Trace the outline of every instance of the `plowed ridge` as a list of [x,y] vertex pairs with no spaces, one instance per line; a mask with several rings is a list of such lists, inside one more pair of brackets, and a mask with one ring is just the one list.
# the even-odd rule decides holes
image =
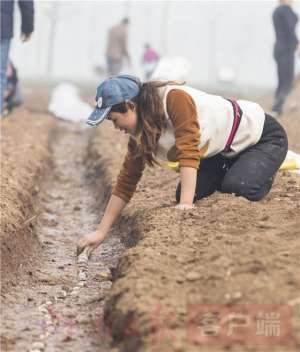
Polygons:
[[113,235],[102,245],[102,250],[97,252],[89,263],[88,278],[85,286],[80,286],[78,281],[75,257],[75,244],[78,238],[86,233],[95,229],[101,215],[102,204],[104,200],[104,186],[100,184],[100,176],[95,177],[94,170],[88,170],[86,162],[88,158],[88,146],[91,130],[86,129],[80,125],[63,122],[58,122],[52,140],[53,165],[43,185],[40,194],[42,212],[38,217],[37,234],[41,244],[41,249],[37,266],[32,274],[34,278],[32,285],[27,285],[20,280],[19,285],[12,291],[4,297],[2,309],[2,347],[4,351],[107,351],[110,338],[106,333],[103,324],[103,300],[111,286],[110,268],[116,265],[117,260],[122,248],[119,238]]

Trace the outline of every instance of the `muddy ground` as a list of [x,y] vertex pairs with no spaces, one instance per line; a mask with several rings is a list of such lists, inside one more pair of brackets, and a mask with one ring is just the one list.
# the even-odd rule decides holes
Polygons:
[[[110,187],[118,172],[124,153],[126,138],[121,136],[107,123],[100,129],[90,129],[53,119],[44,113],[46,99],[44,93],[37,99],[36,92],[31,92],[28,105],[3,122],[2,133],[2,195],[3,199],[1,232],[2,260],[2,308],[1,346],[4,351],[109,351],[296,351],[300,349],[300,329],[299,268],[300,244],[299,240],[300,178],[289,173],[279,173],[272,191],[262,202],[254,203],[229,195],[216,194],[198,203],[195,210],[184,212],[174,210],[174,194],[178,179],[177,174],[163,168],[147,169],[133,199],[109,237],[93,256],[89,264],[87,284],[80,287],[74,257],[74,244],[78,237],[94,228],[101,216]],[[293,333],[280,345],[262,348],[254,338],[233,342],[222,338],[216,339],[212,345],[205,341],[199,331],[192,330],[203,306],[214,304],[214,312],[243,306],[250,310],[261,304],[274,304],[292,311],[292,318],[284,321],[285,326],[291,320]],[[299,110],[293,108],[282,120],[290,138],[292,150],[300,152],[299,128]],[[265,107],[269,105],[268,97],[261,97]]]

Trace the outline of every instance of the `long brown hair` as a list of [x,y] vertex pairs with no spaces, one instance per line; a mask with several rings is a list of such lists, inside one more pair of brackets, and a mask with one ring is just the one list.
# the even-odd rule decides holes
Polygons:
[[158,147],[158,141],[163,131],[167,126],[167,122],[164,108],[162,100],[157,89],[170,85],[180,85],[185,84],[172,81],[148,81],[140,84],[140,90],[139,95],[131,100],[136,104],[138,120],[136,136],[137,152],[142,157],[146,164],[152,167],[156,164],[159,164],[156,159],[156,155]]

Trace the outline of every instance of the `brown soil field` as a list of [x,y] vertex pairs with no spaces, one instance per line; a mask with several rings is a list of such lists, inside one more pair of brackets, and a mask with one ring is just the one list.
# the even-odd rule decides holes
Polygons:
[[[285,172],[279,172],[274,186],[268,196],[260,202],[255,203],[229,195],[216,194],[197,203],[197,209],[183,213],[174,209],[174,196],[178,179],[176,173],[162,168],[147,170],[126,212],[129,220],[134,218],[130,235],[134,246],[124,253],[117,268],[117,276],[106,304],[106,322],[110,326],[117,349],[121,351],[268,351],[298,351],[300,347],[300,271],[299,267],[300,249],[299,235],[300,221],[300,176]],[[189,337],[191,309],[200,309],[206,305],[216,305],[220,311],[226,307],[239,307],[245,305],[251,310],[256,305],[274,305],[291,307],[293,337],[289,337],[281,344],[267,347],[252,339],[233,343],[221,337],[211,345],[201,341],[195,344]],[[99,162],[103,165],[108,179],[115,179],[122,159],[116,156],[123,153],[126,143],[109,125],[97,130],[94,143],[94,154],[100,157]],[[288,133],[292,150],[300,152],[299,134],[300,130],[299,109],[290,112],[280,120]],[[271,98],[262,97],[260,102],[267,108]],[[120,233],[127,233],[121,229]]]
[[[108,122],[99,128],[85,130],[80,126],[58,121],[44,114],[44,100],[38,99],[40,105],[35,105],[35,93],[32,93],[29,106],[18,110],[2,123],[2,158],[1,193],[2,199],[1,248],[2,302],[6,307],[1,309],[4,320],[1,347],[6,351],[44,350],[49,351],[194,351],[256,351],[300,351],[300,244],[299,240],[300,176],[287,172],[279,172],[272,190],[264,200],[254,203],[241,198],[217,193],[197,203],[195,209],[183,212],[174,209],[175,190],[178,180],[178,174],[164,168],[147,169],[135,195],[109,237],[99,248],[90,260],[87,286],[80,289],[79,294],[73,295],[77,282],[74,252],[76,239],[96,226],[126,151],[126,138],[117,133]],[[203,332],[202,314],[204,309],[216,318],[223,312],[238,312],[246,317],[268,306],[271,312],[288,312],[280,327],[287,330],[280,343],[273,337],[265,347],[256,336],[243,336],[243,325],[234,320],[221,321],[221,333],[232,323],[240,326],[235,341],[221,334],[210,343]],[[299,126],[300,109],[292,108],[281,120],[289,136],[291,149],[300,153]],[[42,318],[49,323],[41,334],[34,321]],[[262,96],[261,102],[267,109],[270,99]],[[53,300],[63,291],[64,299]],[[102,270],[112,271],[112,278]],[[103,333],[103,322],[109,332]],[[24,323],[14,321],[28,319]]]

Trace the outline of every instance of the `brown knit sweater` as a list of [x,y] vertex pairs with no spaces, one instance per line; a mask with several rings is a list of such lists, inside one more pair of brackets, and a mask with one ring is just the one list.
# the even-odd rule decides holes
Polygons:
[[[174,89],[169,92],[167,98],[167,111],[174,128],[176,144],[168,151],[168,159],[171,161],[179,161],[180,167],[189,167],[198,169],[201,157],[205,152],[207,145],[199,150],[200,138],[200,131],[195,104],[191,96],[187,93],[178,89]],[[135,146],[134,138],[130,138],[128,145],[128,150],[122,167],[118,177],[116,185],[113,190],[113,194],[128,202],[135,192],[137,185],[142,175],[145,165],[141,157],[136,157],[134,152]]]

